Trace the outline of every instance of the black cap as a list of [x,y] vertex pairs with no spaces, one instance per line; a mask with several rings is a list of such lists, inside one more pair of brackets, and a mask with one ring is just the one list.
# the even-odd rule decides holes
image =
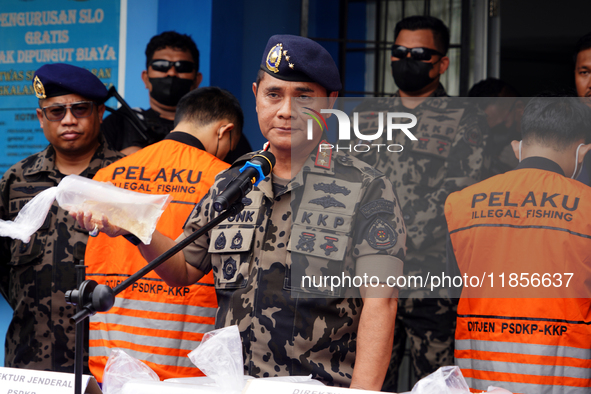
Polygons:
[[108,92],[105,86],[96,76],[86,69],[68,64],[60,63],[45,64],[36,71],[33,80],[33,85],[37,98],[43,99],[58,96],[69,94],[77,94],[87,99],[102,103],[107,99]]
[[269,39],[262,57],[261,68],[269,74],[276,78],[288,81],[313,82],[320,84],[329,92],[338,91],[342,88],[338,68],[328,51],[318,43],[305,37],[290,35],[274,35]]

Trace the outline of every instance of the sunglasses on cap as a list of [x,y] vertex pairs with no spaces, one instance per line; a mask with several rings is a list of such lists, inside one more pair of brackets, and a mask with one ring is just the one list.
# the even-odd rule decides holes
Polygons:
[[65,116],[67,112],[67,109],[69,109],[74,117],[78,119],[88,117],[92,114],[95,103],[90,101],[84,101],[67,105],[63,104],[57,104],[45,107],[42,108],[42,111],[47,119],[54,122],[62,120]]
[[183,60],[174,62],[162,59],[155,59],[150,62],[150,66],[151,66],[153,70],[161,72],[167,72],[173,65],[178,73],[189,73],[195,70],[195,64],[192,62]]
[[428,48],[420,47],[413,48],[409,48],[399,45],[394,44],[392,47],[392,56],[401,59],[406,58],[409,51],[412,59],[419,61],[426,61],[430,60],[433,55],[438,55],[442,57],[446,56],[439,51]]

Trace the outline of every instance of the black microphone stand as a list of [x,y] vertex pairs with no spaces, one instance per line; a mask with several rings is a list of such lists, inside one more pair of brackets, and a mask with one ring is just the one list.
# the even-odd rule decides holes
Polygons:
[[198,230],[156,258],[147,265],[118,285],[114,289],[105,285],[98,285],[96,281],[91,280],[87,280],[81,283],[77,289],[67,291],[65,295],[66,302],[78,306],[78,312],[69,320],[76,325],[75,366],[75,394],[81,394],[82,369],[83,363],[83,346],[84,338],[83,323],[85,319],[99,312],[105,312],[111,309],[115,301],[115,296],[123,291],[147,274],[159,266],[171,257],[186,247],[198,238],[206,233],[214,227],[230,216],[234,216],[244,209],[244,205],[240,199],[225,211]]

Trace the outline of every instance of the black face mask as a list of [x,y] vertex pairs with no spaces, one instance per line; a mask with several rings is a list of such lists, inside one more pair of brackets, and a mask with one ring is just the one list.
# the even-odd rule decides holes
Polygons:
[[391,63],[394,80],[399,89],[405,92],[414,92],[420,90],[435,80],[429,76],[429,72],[433,67],[433,63],[427,63],[409,58],[405,58]]
[[194,80],[180,78],[172,76],[168,76],[163,78],[149,78],[149,80],[152,85],[152,90],[150,94],[155,100],[164,105],[169,106],[176,106],[181,98],[191,90]]

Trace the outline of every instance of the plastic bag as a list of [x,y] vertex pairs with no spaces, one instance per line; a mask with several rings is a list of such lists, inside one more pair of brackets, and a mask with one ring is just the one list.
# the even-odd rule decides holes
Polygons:
[[418,381],[410,392],[412,394],[457,394],[461,393],[465,394],[469,394],[470,392],[469,388],[458,366],[446,366],[438,368],[438,370]]
[[56,197],[57,191],[57,187],[52,187],[38,194],[21,209],[14,221],[8,221],[0,220],[0,236],[18,239],[26,243],[30,242],[30,237],[42,226],[49,211]]
[[191,361],[204,373],[215,381],[216,385],[224,391],[241,393],[243,386],[244,373],[243,364],[242,345],[238,328],[236,325],[208,332],[204,335],[200,345],[194,350],[187,355]]
[[[438,369],[438,370],[418,381],[410,392],[405,393],[407,394],[470,394],[470,389],[461,372],[460,367],[456,366],[445,366]],[[511,392],[504,389],[492,386],[489,386],[486,393],[497,394],[512,394]]]
[[69,175],[62,179],[59,185],[48,189],[39,194],[23,207],[14,222],[6,221],[0,221],[0,236],[6,236],[28,243],[32,235],[41,227],[54,200],[65,210],[91,212],[94,219],[100,220],[103,215],[108,218],[109,222],[134,234],[145,244],[149,244],[158,220],[171,199],[171,195],[154,195],[140,193],[120,188],[108,183],[95,181],[75,175]]
[[135,380],[147,381],[146,380],[159,382],[160,380],[157,374],[149,367],[145,363],[130,356],[120,349],[113,349],[107,361],[104,372],[102,389],[104,394],[120,394],[123,387],[127,382]]

